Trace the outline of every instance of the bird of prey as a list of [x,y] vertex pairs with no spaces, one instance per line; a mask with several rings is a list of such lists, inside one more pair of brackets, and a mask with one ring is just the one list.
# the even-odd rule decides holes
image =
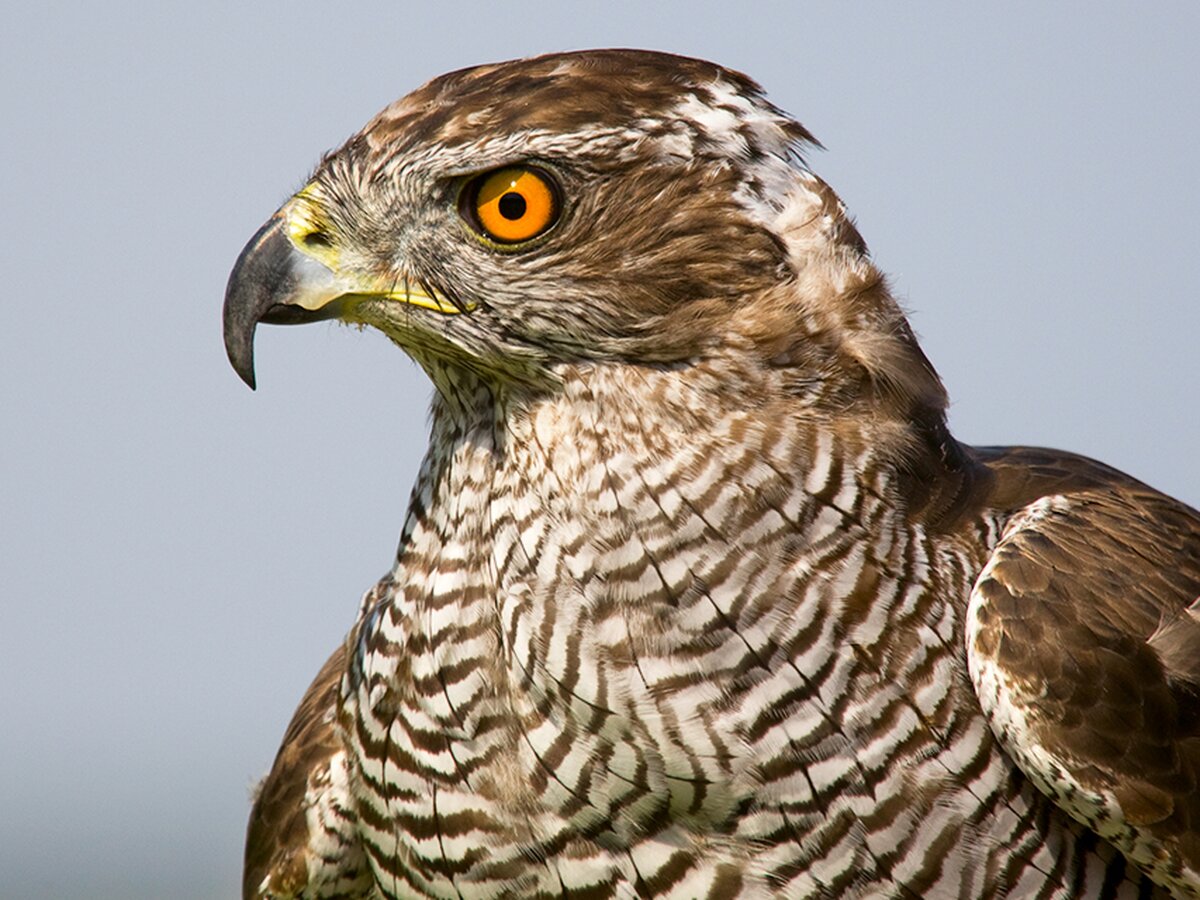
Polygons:
[[448,73],[388,107],[332,154],[249,242],[230,277],[223,318],[232,366],[252,386],[255,325],[335,319],[380,329],[423,367],[435,386],[429,441],[390,572],[365,596],[356,622],[306,694],[253,808],[246,851],[247,898],[1200,897],[1200,513],[1101,463],[1053,449],[964,446],[947,431],[944,390],[837,195],[803,161],[812,137],[745,76],[708,62],[651,52],[606,50],[543,56]]

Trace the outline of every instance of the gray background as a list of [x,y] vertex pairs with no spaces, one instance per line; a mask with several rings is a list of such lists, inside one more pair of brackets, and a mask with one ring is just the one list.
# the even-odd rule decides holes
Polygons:
[[124,3],[12,5],[0,39],[0,251],[4,313],[0,334],[0,898],[216,898],[236,895],[249,785],[267,769],[298,696],[352,620],[360,593],[387,569],[425,435],[428,388],[420,372],[380,336],[331,325],[259,331],[259,393],[248,392],[225,363],[219,313],[227,273],[242,245],[320,158],[386,103],[447,69],[542,51],[604,45],[655,47],[710,58],[752,74],[828,146],[811,163],[842,195],[906,305],[953,398],[952,423],[959,437],[975,443],[1041,443],[1085,451],[1200,505],[1198,165],[1198,4],[925,4],[658,5],[401,4]]

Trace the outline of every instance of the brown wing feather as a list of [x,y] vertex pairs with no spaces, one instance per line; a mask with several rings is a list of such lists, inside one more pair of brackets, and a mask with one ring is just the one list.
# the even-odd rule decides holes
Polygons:
[[370,897],[370,877],[354,832],[355,817],[346,786],[344,750],[336,728],[337,701],[346,658],[345,647],[339,647],[328,659],[305,694],[291,720],[271,769],[258,791],[248,825],[243,876],[244,900],[302,900]]
[[1071,813],[1106,836],[1180,896],[1200,896],[1200,653],[1200,513],[1108,468],[1080,458],[1043,451],[1016,450],[989,460],[997,476],[996,496],[1042,495],[1015,514],[972,594],[968,650],[979,696],[1003,743],[1029,776]]

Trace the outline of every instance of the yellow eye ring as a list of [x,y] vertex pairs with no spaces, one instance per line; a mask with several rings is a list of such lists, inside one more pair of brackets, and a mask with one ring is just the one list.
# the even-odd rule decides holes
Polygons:
[[521,166],[501,169],[481,176],[470,185],[464,196],[463,212],[468,220],[486,237],[499,244],[517,244],[533,239],[546,231],[557,221],[560,209],[558,188],[546,173],[533,167]]

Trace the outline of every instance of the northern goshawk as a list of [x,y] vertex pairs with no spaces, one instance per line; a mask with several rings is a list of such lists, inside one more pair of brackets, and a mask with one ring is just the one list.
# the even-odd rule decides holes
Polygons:
[[1107,466],[1062,451],[962,446],[947,432],[944,390],[837,196],[802,161],[809,134],[742,75],[706,62],[650,52],[606,50],[545,56],[449,73],[390,106],[320,164],[309,182],[272,216],[239,257],[225,300],[225,339],[234,368],[252,386],[255,325],[334,319],[377,327],[423,366],[435,386],[429,449],[411,497],[393,569],[365,597],[357,620],[304,698],[252,811],[246,853],[245,896],[319,898],[1200,897],[1200,514]]

